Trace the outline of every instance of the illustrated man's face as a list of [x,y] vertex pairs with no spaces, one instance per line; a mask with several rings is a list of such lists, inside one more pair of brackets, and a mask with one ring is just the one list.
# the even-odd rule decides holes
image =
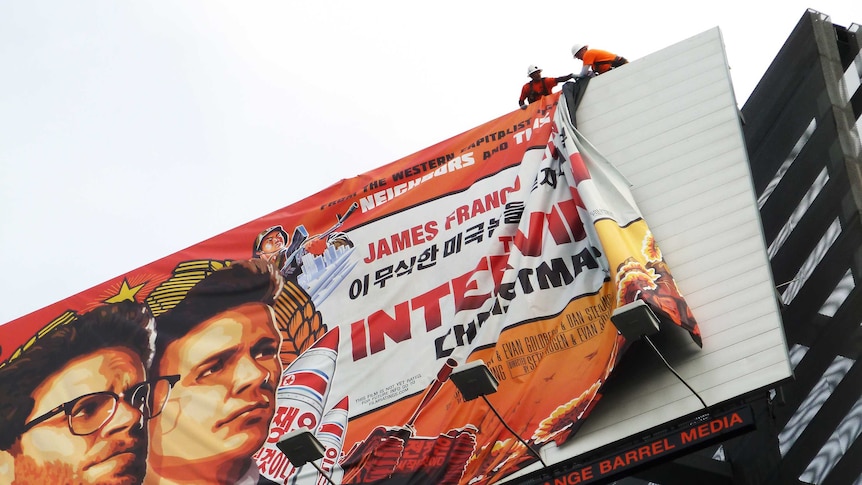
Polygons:
[[270,260],[276,256],[279,250],[280,250],[285,246],[286,242],[280,231],[273,231],[264,237],[263,241],[261,243],[261,257],[266,260]]
[[275,386],[282,370],[278,356],[281,338],[275,326],[271,307],[261,303],[252,303],[239,306],[217,315],[195,326],[188,334],[169,344],[160,360],[160,371],[182,375],[171,394],[171,398],[160,415],[150,421],[151,441],[151,467],[177,471],[192,465],[222,464],[226,461],[250,458],[264,443],[275,408]]
[[[146,436],[141,412],[120,399],[114,414],[101,428],[90,434],[79,436],[72,433],[67,414],[61,412],[23,433],[20,440],[20,451],[15,458],[16,473],[31,474],[38,470],[36,475],[60,483],[132,484],[142,482],[146,469]],[[33,394],[35,406],[28,418],[28,422],[71,400],[95,392],[110,391],[119,395],[131,387],[146,379],[144,366],[137,354],[123,346],[99,349],[98,354],[82,356],[72,360],[38,386]]]

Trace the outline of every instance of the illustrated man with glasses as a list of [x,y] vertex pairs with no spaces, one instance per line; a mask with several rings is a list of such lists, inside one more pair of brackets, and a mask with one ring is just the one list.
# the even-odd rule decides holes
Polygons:
[[178,376],[147,377],[152,362],[154,336],[153,319],[146,307],[129,301],[97,308],[68,323],[57,325],[0,368],[0,448],[13,458],[15,483],[141,484],[146,472],[147,441],[146,421],[160,413]]

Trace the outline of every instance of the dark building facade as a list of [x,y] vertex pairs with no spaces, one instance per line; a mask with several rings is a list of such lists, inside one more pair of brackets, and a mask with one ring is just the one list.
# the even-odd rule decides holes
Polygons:
[[860,25],[834,26],[827,15],[811,10],[806,12],[743,107],[743,128],[770,261],[795,378],[772,391],[765,426],[724,446],[725,457],[734,470],[734,483],[854,485],[862,484],[862,365],[859,360],[862,349],[862,260],[862,148],[860,144],[860,112],[862,108],[862,58]]

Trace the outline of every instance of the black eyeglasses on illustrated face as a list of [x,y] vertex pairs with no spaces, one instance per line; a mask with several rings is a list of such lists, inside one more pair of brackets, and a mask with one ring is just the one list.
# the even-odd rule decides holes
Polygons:
[[170,391],[179,379],[181,375],[172,375],[161,377],[136,384],[119,394],[109,391],[105,391],[86,394],[65,403],[32,420],[24,426],[22,433],[64,411],[67,416],[67,423],[73,435],[87,435],[95,432],[107,424],[114,415],[121,399],[132,407],[140,411],[144,419],[150,419],[159,415],[163,409],[169,397]]

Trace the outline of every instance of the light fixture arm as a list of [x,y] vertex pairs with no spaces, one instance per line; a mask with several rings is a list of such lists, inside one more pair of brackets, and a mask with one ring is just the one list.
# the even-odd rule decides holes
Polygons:
[[651,340],[648,335],[642,335],[642,337],[652,348],[665,365],[677,378],[681,382],[696,396],[706,410],[708,411],[709,409],[707,405],[700,395],[694,390],[668,362],[661,353]]
[[614,309],[610,318],[612,323],[626,340],[635,341],[641,338],[645,340],[656,354],[677,379],[685,385],[697,398],[709,413],[709,408],[703,399],[667,361],[649,337],[649,335],[659,332],[659,319],[644,300],[636,300]]
[[498,381],[481,359],[470,362],[459,367],[450,375],[450,379],[459,391],[466,402],[481,396],[485,402],[505,428],[523,444],[531,454],[535,456],[546,469],[547,465],[540,454],[515,432],[493,406],[486,396],[496,392],[498,387]]
[[518,439],[542,464],[547,469],[547,465],[542,458],[539,453],[524,440],[509,426],[503,418],[498,412],[485,395],[482,395],[482,397],[488,406],[493,412],[508,431]]
[[336,485],[335,483],[323,469],[313,461],[311,461],[307,463],[309,463],[318,471],[320,475],[326,479],[326,481],[332,485]]

